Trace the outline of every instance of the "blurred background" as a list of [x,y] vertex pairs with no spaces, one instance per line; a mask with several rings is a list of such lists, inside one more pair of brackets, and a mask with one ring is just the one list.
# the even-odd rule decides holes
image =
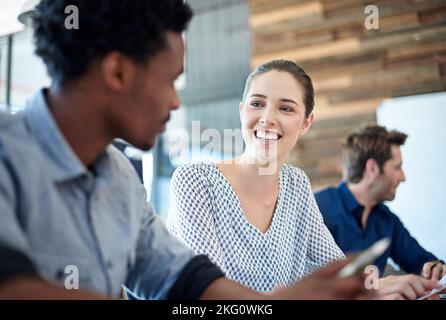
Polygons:
[[[203,147],[210,142],[199,138],[206,129],[215,129],[223,135],[223,130],[240,128],[238,109],[246,78],[252,68],[270,59],[283,58],[293,60],[303,67],[312,78],[316,89],[315,123],[309,132],[296,146],[290,162],[304,170],[310,177],[314,191],[329,185],[337,185],[342,177],[341,145],[347,134],[365,124],[378,123],[409,133],[409,139],[402,149],[407,181],[399,187],[396,200],[389,204],[421,243],[441,257],[446,258],[446,205],[443,188],[446,180],[446,96],[446,1],[442,0],[314,0],[187,0],[196,14],[185,36],[186,46],[186,71],[177,84],[183,107],[175,112],[166,132],[151,152],[144,154],[121,141],[115,143],[131,159],[160,215],[165,218],[169,204],[169,180],[177,165],[191,161],[223,159],[237,155],[230,146],[222,145],[209,154]],[[36,1],[0,0],[0,108],[12,112],[20,110],[33,91],[50,83],[43,64],[33,53],[32,31],[17,21],[17,16]],[[169,148],[177,142],[171,134],[179,129],[189,135],[187,156],[169,153]],[[379,11],[379,29],[366,29],[363,23],[370,14],[365,13],[365,8],[372,3]],[[200,121],[199,129],[193,129],[192,121]]]

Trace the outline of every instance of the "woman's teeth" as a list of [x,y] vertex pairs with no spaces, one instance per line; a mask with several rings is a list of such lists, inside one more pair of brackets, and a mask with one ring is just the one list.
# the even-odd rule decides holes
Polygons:
[[255,136],[260,139],[267,140],[276,140],[280,139],[281,136],[279,135],[275,132],[269,132],[257,130],[256,132],[255,130]]

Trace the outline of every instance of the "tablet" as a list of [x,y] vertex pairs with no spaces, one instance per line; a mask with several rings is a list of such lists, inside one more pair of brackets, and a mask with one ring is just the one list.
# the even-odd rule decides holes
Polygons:
[[371,264],[378,258],[386,251],[390,244],[390,238],[383,238],[375,243],[367,249],[362,251],[349,263],[343,268],[338,272],[338,277],[343,278],[347,277],[359,272],[363,272],[366,267]]

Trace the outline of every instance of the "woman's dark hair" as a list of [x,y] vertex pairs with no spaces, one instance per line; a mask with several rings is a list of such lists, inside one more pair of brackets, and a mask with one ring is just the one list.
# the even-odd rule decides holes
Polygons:
[[245,100],[253,79],[258,76],[266,73],[270,71],[287,72],[291,74],[296,80],[300,84],[301,84],[305,91],[304,99],[305,107],[305,114],[307,118],[313,110],[314,106],[314,90],[311,78],[307,74],[302,68],[292,61],[280,59],[281,60],[273,60],[265,63],[261,65],[254,69],[247,79],[243,95],[243,102]]
[[[170,31],[180,33],[184,31],[192,16],[191,8],[181,0],[42,0],[37,7],[33,20],[36,54],[42,58],[47,67],[49,75],[57,82],[62,84],[75,79],[84,74],[91,63],[100,59],[112,51],[118,51],[138,63],[147,63],[150,57],[166,47],[165,32]],[[65,25],[66,20],[70,15],[64,11],[69,6],[76,6],[79,17],[79,29],[67,29]]]

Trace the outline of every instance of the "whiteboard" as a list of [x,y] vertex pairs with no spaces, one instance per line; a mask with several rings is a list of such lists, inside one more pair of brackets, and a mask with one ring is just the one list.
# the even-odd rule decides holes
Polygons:
[[446,260],[446,92],[435,93],[388,99],[383,101],[377,112],[377,121],[381,125],[404,132],[409,136],[402,148],[403,166],[406,176],[406,182],[400,184],[394,201],[386,203],[401,220],[409,231],[425,249],[431,252],[441,259]]

